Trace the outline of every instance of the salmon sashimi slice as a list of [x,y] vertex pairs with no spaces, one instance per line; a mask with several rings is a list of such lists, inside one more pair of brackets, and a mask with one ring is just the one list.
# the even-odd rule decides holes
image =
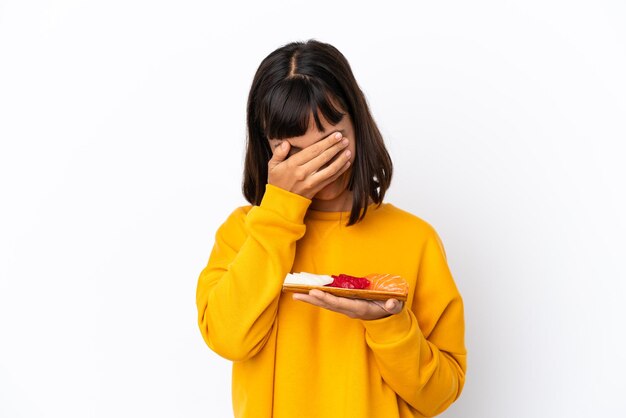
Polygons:
[[407,294],[409,289],[408,283],[399,275],[387,274],[371,274],[364,277],[371,282],[370,288],[371,290],[393,292],[398,293]]

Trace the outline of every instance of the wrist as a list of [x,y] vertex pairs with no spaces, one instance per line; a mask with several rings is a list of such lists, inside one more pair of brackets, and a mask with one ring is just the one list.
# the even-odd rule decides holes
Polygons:
[[307,210],[311,202],[311,200],[298,194],[294,193],[275,185],[268,183],[262,200],[260,206],[271,211],[279,214],[283,217],[294,222],[302,223]]

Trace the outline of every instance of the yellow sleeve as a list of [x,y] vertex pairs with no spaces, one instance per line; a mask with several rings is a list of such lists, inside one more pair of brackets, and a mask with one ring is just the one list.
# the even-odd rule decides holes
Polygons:
[[233,212],[226,222],[217,230],[214,246],[207,265],[199,276],[196,295],[196,302],[198,310],[198,322],[202,336],[209,347],[221,356],[234,361],[246,360],[258,353],[267,340],[274,322],[283,280],[292,267],[296,249],[296,241],[304,235],[305,229],[303,219],[311,200],[268,184],[261,204],[250,209],[247,215],[242,208]]
[[463,302],[448,267],[444,250],[437,234],[433,231],[433,235],[425,242],[416,284],[415,294],[412,306],[406,306],[400,314],[373,321],[363,321],[366,332],[366,342],[373,352],[383,379],[409,406],[424,416],[434,416],[442,412],[459,397],[465,381],[466,363],[466,350],[464,342],[464,315]]

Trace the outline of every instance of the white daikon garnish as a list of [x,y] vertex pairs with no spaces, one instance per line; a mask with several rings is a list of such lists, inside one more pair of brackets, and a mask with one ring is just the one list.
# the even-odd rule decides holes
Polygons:
[[329,284],[333,282],[333,277],[326,275],[318,275],[310,273],[304,272],[299,273],[291,273],[287,275],[283,284],[294,285],[321,286]]

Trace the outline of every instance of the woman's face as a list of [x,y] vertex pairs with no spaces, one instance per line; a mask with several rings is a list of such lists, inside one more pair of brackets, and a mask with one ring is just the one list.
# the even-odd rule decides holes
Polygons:
[[312,113],[309,119],[308,131],[303,135],[297,137],[282,139],[269,139],[270,146],[272,150],[286,140],[291,145],[289,156],[290,156],[336,132],[341,132],[343,136],[349,140],[347,148],[351,153],[350,161],[351,165],[349,169],[345,172],[336,180],[325,187],[316,194],[311,205],[311,209],[323,211],[350,211],[352,204],[352,193],[347,188],[353,165],[355,158],[356,146],[354,134],[354,128],[351,119],[348,114],[345,114],[341,121],[336,125],[331,124],[319,113],[320,120],[324,130],[318,131]]

